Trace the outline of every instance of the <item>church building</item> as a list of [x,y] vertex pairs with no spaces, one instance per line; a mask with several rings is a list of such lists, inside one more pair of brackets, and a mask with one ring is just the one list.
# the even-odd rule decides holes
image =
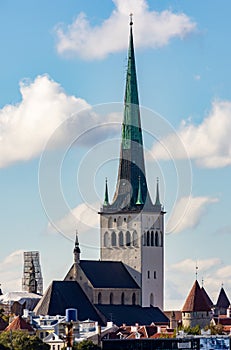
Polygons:
[[[112,320],[118,323],[136,324],[168,323],[167,317],[163,314],[164,288],[164,211],[160,201],[158,180],[156,186],[155,202],[153,202],[150,195],[146,178],[144,157],[142,132],[139,103],[132,29],[132,17],[130,23],[130,33],[128,55],[128,64],[126,80],[124,110],[119,167],[115,194],[111,202],[109,200],[107,180],[105,186],[105,195],[103,205],[99,212],[100,220],[100,261],[82,260],[77,234],[74,249],[74,262],[63,281],[56,281],[50,286],[35,310],[37,314],[63,314],[62,307],[74,307],[81,308],[80,296],[74,297],[73,293],[68,298],[68,288],[63,286],[67,283],[82,295],[85,303],[90,302],[93,311],[92,315],[97,314],[104,322],[113,316]],[[57,297],[60,293],[59,302],[50,299]],[[59,305],[62,299],[64,305]],[[61,297],[62,293],[66,294]]]

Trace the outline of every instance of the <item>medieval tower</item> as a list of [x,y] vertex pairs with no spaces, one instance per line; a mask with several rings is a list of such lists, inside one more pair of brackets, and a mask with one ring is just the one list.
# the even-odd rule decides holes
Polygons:
[[130,24],[130,33],[128,55],[128,64],[126,80],[124,112],[122,127],[122,135],[120,157],[116,189],[112,202],[109,204],[108,189],[108,185],[106,180],[104,204],[100,211],[101,261],[122,261],[141,289],[141,297],[140,304],[144,307],[152,305],[163,309],[164,271],[164,213],[159,196],[159,185],[157,180],[156,194],[154,204],[149,193],[146,179],[144,159],[143,143],[136,73],[134,49],[133,43],[132,18]]

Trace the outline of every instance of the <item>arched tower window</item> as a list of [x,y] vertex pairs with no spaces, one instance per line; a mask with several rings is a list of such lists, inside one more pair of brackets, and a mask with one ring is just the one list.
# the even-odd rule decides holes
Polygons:
[[150,295],[150,305],[152,305],[153,307],[154,303],[154,297],[152,292]]
[[100,291],[98,294],[98,304],[101,304],[102,302],[102,295]]
[[114,301],[114,298],[113,293],[110,293],[110,304],[112,305]]
[[123,221],[121,216],[119,216],[117,222],[117,227],[120,228],[122,227]]
[[147,246],[150,246],[150,231],[147,231]]
[[126,234],[126,246],[130,246],[131,244],[131,236],[129,231],[127,231]]
[[116,246],[116,233],[113,231],[111,235],[111,244],[112,246]]
[[159,236],[160,240],[159,244],[162,248],[163,244],[163,235],[162,231],[160,231],[160,235]]
[[136,305],[136,295],[134,292],[132,295],[132,305]]
[[119,233],[119,244],[120,248],[122,246],[124,246],[124,240],[123,233],[121,230]]
[[124,305],[125,300],[125,296],[123,291],[121,295],[121,305]]
[[108,228],[112,228],[113,226],[113,218],[111,217],[109,217],[108,222]]
[[109,245],[109,233],[107,232],[105,232],[104,237],[104,247],[108,247]]
[[128,228],[131,228],[132,224],[132,220],[131,216],[128,216],[127,225]]
[[151,231],[151,246],[154,246],[154,233],[155,232]]
[[156,230],[155,235],[155,246],[159,246],[159,240],[158,233]]
[[134,230],[132,239],[133,245],[134,247],[138,247],[138,236],[136,230],[135,232]]

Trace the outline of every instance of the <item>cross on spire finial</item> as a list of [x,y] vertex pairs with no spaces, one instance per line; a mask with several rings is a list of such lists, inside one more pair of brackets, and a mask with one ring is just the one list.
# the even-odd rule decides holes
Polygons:
[[133,14],[131,12],[129,16],[130,16],[130,24],[132,27],[133,23]]

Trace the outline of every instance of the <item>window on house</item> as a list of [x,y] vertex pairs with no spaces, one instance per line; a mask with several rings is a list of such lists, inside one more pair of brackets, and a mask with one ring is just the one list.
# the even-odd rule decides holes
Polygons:
[[121,295],[121,304],[124,305],[125,299],[124,291]]
[[98,304],[101,304],[102,302],[102,295],[100,291],[98,294]]
[[150,305],[154,305],[154,297],[152,292],[150,295]]
[[147,278],[150,279],[150,271],[148,269],[147,274]]
[[110,293],[110,304],[113,305],[114,299],[113,293]]
[[155,280],[156,278],[156,271],[154,271],[154,276],[153,276]]

